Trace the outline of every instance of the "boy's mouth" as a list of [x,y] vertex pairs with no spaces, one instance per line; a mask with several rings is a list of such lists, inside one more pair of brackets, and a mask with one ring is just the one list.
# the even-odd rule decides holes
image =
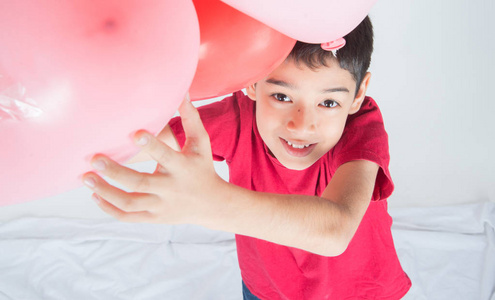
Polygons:
[[281,141],[285,149],[288,153],[289,155],[297,157],[303,157],[309,155],[313,150],[316,145],[316,143],[312,144],[308,144],[296,143],[291,142],[282,138],[280,138]]

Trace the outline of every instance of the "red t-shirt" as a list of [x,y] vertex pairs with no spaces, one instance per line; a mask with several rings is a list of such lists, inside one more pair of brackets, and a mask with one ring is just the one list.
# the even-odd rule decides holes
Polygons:
[[[262,240],[240,235],[236,236],[238,257],[243,281],[251,292],[259,298],[272,300],[279,299],[400,299],[410,288],[411,282],[401,267],[395,249],[391,233],[392,220],[387,211],[387,199],[393,191],[393,185],[389,172],[388,136],[385,131],[381,114],[374,100],[368,97],[364,101],[360,111],[353,115],[349,116],[341,139],[330,151],[309,168],[300,171],[287,169],[271,156],[257,129],[255,114],[255,103],[241,92],[236,92],[233,96],[212,104],[199,108],[201,118],[210,137],[214,160],[225,160],[229,167],[230,182],[250,190],[283,194],[321,195],[339,166],[353,160],[367,160],[377,163],[380,167],[371,203],[355,235],[344,253],[335,257],[325,257],[294,248],[283,246]],[[169,123],[182,148],[185,139],[180,119],[175,117]]]

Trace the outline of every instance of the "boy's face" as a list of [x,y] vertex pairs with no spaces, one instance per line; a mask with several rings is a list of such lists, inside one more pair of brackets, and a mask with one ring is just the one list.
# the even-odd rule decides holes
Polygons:
[[256,110],[256,120],[258,129],[263,140],[272,154],[281,164],[290,169],[301,170],[309,167],[336,145],[342,135],[348,115],[358,111],[365,96],[367,86],[371,74],[367,73],[356,95],[356,83],[350,72],[341,68],[335,59],[328,62],[329,67],[322,67],[315,69],[311,69],[302,63],[297,65],[293,60],[287,60],[264,79],[247,88],[247,94],[253,100],[257,101]]

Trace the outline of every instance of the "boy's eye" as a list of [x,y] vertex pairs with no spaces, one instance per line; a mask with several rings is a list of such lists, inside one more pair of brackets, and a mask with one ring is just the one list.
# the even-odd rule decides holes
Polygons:
[[271,95],[277,100],[283,102],[287,102],[291,101],[289,97],[287,95],[279,93],[278,93]]
[[337,102],[333,100],[327,100],[323,101],[320,105],[321,105],[327,108],[333,108],[339,105],[338,102]]

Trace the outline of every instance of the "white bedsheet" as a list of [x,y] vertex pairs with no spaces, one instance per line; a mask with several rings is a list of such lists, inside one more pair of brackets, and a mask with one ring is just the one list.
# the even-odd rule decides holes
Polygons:
[[[242,299],[240,274],[238,269],[233,235],[188,225],[178,226],[139,224],[127,224],[114,221],[53,218],[19,218],[0,223],[0,299],[168,299]],[[390,211],[395,220],[393,232],[398,253],[404,268],[413,281],[413,287],[405,299],[472,299],[495,300],[495,203],[486,203],[429,208],[395,208]]]
[[491,300],[495,300],[495,203],[489,202],[485,203],[425,208],[397,208],[390,211],[394,219],[393,233],[397,251],[403,267],[413,282],[413,286],[406,299],[422,300],[426,299]]
[[241,294],[241,281],[237,263],[234,240],[232,235],[220,232],[213,232],[199,227],[128,224],[109,221],[96,221],[50,218],[46,219],[34,218],[26,218],[12,221],[0,226],[0,299],[106,299],[238,299]]

